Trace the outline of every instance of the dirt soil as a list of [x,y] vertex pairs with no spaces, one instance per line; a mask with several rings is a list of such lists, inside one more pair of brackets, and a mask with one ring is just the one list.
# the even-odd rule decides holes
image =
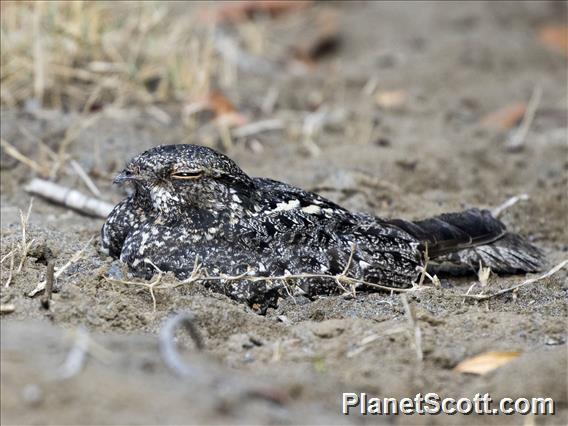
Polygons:
[[[2,262],[1,305],[13,305],[15,311],[1,314],[1,424],[202,424],[206,423],[277,424],[567,424],[567,270],[483,303],[457,297],[478,281],[475,275],[460,278],[442,277],[441,285],[409,293],[408,298],[416,313],[424,359],[417,361],[415,338],[399,295],[384,293],[323,297],[314,301],[286,299],[264,316],[195,284],[156,292],[156,312],[147,287],[107,283],[104,276],[127,276],[119,264],[99,253],[99,232],[103,222],[35,197],[26,236],[33,242],[25,262],[6,289],[10,258]],[[287,128],[236,140],[224,150],[250,175],[269,177],[317,191],[348,208],[383,216],[413,219],[471,207],[493,208],[511,196],[527,193],[530,198],[508,209],[502,218],[510,229],[526,236],[545,251],[550,267],[567,258],[567,190],[566,57],[542,46],[535,34],[542,23],[564,22],[566,2],[377,3],[315,5],[335,9],[341,18],[341,48],[308,73],[240,74],[238,85],[225,91],[252,121],[276,117],[286,120]],[[95,123],[83,129],[67,151],[92,175],[105,200],[115,204],[125,195],[124,190],[111,185],[112,176],[134,155],[157,144],[192,142],[224,147],[217,134],[190,128],[182,119],[182,104],[159,105],[173,120],[167,123],[143,106],[98,111]],[[429,392],[455,398],[489,392],[495,400],[505,397],[552,397],[556,403],[556,415],[535,418],[518,416],[343,416],[340,405],[342,392],[366,392],[372,396],[403,398]],[[80,119],[76,113],[59,111],[38,112],[3,110],[1,136],[40,163],[43,155],[31,133],[56,149],[65,131]],[[20,209],[26,211],[31,197],[22,189],[34,174],[3,151],[1,176],[2,258],[21,240]],[[187,334],[178,333],[186,361],[199,370],[199,376],[186,380],[166,368],[158,349],[158,333],[169,314],[191,311],[204,338],[205,349],[198,354]],[[521,149],[512,153],[504,146],[517,128],[508,131],[479,124],[483,116],[504,106],[528,101],[537,86],[543,90],[539,108]],[[45,253],[49,247],[59,267],[86,245],[82,258],[57,279],[50,310],[41,308],[39,299],[25,296],[46,276]],[[459,362],[486,351],[521,351],[519,358],[481,377],[452,371]],[[319,108],[334,117],[308,144],[300,135],[306,114]],[[85,366],[68,378],[62,367],[71,348],[86,341],[90,342]],[[506,288],[533,276],[490,276],[488,292]],[[406,97],[399,106],[377,105],[376,92],[403,91]],[[69,172],[58,183],[89,193],[82,180]],[[265,114],[261,107],[271,89],[279,94],[273,112]],[[283,38],[291,37],[284,24],[278,24]]]

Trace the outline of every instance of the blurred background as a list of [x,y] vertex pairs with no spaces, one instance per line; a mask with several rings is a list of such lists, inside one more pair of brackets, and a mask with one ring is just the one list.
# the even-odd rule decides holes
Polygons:
[[[2,423],[84,423],[86,409],[92,423],[226,422],[337,423],[339,392],[357,389],[403,397],[426,388],[453,396],[483,388],[509,396],[534,394],[543,389],[566,403],[564,378],[566,329],[565,275],[514,299],[499,299],[485,308],[434,292],[414,300],[422,318],[425,362],[417,365],[409,335],[386,336],[406,323],[398,296],[372,295],[346,300],[336,296],[305,304],[286,303],[263,318],[226,299],[194,289],[158,291],[156,311],[147,290],[110,286],[103,277],[121,268],[98,252],[98,233],[108,210],[125,195],[124,189],[111,186],[112,178],[131,157],[157,144],[198,143],[225,152],[249,174],[281,180],[317,192],[348,208],[378,215],[414,219],[473,206],[491,208],[512,196],[527,194],[528,199],[506,212],[503,219],[512,230],[526,235],[545,250],[552,264],[567,257],[567,71],[568,43],[566,1],[400,2],[275,1],[214,2],[100,1],[1,1],[1,132],[0,174],[2,235]],[[274,383],[280,391],[250,402],[249,393],[214,404],[206,394],[218,396],[218,388],[180,382],[158,362],[155,338],[162,321],[173,309],[195,311],[211,357],[231,374],[243,373],[259,383]],[[98,343],[122,355],[119,362],[90,362],[85,371],[62,385],[40,366],[59,364],[71,344],[60,331],[84,326]],[[451,371],[464,358],[488,350],[529,352],[515,366],[493,377],[470,377]],[[27,296],[45,279],[47,258],[55,259],[56,269],[70,263],[57,279],[51,310],[38,309],[38,300]],[[443,281],[444,291],[461,294],[475,278]],[[82,201],[72,206],[62,198],[70,190],[79,192]],[[484,422],[498,424],[518,418],[483,418]],[[340,422],[375,420],[340,417]],[[454,417],[451,422],[471,423],[471,419]],[[495,278],[504,286],[510,278]]]

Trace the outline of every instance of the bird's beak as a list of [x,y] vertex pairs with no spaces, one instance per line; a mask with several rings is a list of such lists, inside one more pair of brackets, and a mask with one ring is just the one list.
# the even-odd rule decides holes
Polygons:
[[139,176],[127,170],[122,170],[113,180],[113,184],[120,184],[129,181],[135,181],[140,180]]

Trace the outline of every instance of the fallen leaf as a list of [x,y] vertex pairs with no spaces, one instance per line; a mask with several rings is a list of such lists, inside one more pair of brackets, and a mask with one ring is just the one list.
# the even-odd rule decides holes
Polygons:
[[403,90],[389,90],[387,91],[382,91],[378,92],[375,96],[375,101],[380,108],[389,109],[396,109],[400,108],[406,104],[407,98],[407,92]]
[[527,104],[523,102],[520,102],[511,104],[488,114],[481,119],[480,122],[483,126],[488,127],[500,128],[501,129],[506,130],[510,129],[519,123],[523,118],[527,108]]
[[236,112],[236,109],[229,99],[226,96],[219,92],[212,92],[203,100],[207,107],[208,107],[215,112],[218,117],[225,114],[232,113]]
[[341,37],[339,32],[338,17],[336,12],[329,10],[325,10],[316,16],[313,28],[312,34],[302,35],[303,42],[297,46],[292,47],[292,51],[294,58],[301,61],[310,67],[314,67],[317,61],[336,52],[339,48],[341,43]]
[[491,351],[493,352],[489,352],[483,353],[467,359],[459,363],[454,369],[455,372],[483,375],[505,364],[506,364],[520,356],[521,352],[510,351],[512,352]]
[[186,106],[186,114],[190,115],[196,112],[206,110],[212,112],[215,121],[228,127],[239,127],[247,123],[248,121],[247,117],[237,111],[237,110],[229,99],[225,95],[220,92],[213,92],[203,98]]
[[550,24],[541,26],[538,32],[538,38],[542,44],[551,50],[564,54],[566,56],[568,56],[568,26],[565,25]]
[[223,23],[232,23],[234,24],[250,20],[257,14],[263,14],[275,18],[286,13],[298,11],[305,8],[311,4],[313,0],[259,0],[255,1],[250,0],[246,1],[224,2],[219,6],[212,8],[207,8],[202,11],[202,19],[208,22]]

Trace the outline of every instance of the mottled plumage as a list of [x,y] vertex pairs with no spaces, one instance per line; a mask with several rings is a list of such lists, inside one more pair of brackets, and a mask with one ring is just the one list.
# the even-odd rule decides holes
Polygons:
[[[102,229],[102,246],[112,256],[127,264],[136,275],[149,277],[155,273],[154,265],[163,271],[171,271],[182,280],[190,275],[197,257],[211,275],[223,274],[238,275],[250,268],[257,275],[269,276],[304,273],[338,275],[349,264],[348,275],[369,282],[398,287],[408,287],[417,279],[427,246],[429,258],[459,265],[466,264],[477,268],[480,262],[498,272],[535,271],[542,266],[541,252],[517,235],[507,233],[504,225],[487,212],[474,209],[417,222],[386,220],[364,214],[351,212],[320,196],[283,183],[263,178],[250,178],[229,158],[209,148],[193,145],[156,146],[134,158],[116,179],[117,183],[128,181],[134,184],[134,192],[115,207]],[[273,305],[279,296],[285,296],[288,290],[278,282],[239,281],[208,283],[212,288],[237,300],[263,307]],[[299,289],[309,296],[340,292],[336,280],[312,278],[299,281]]]

